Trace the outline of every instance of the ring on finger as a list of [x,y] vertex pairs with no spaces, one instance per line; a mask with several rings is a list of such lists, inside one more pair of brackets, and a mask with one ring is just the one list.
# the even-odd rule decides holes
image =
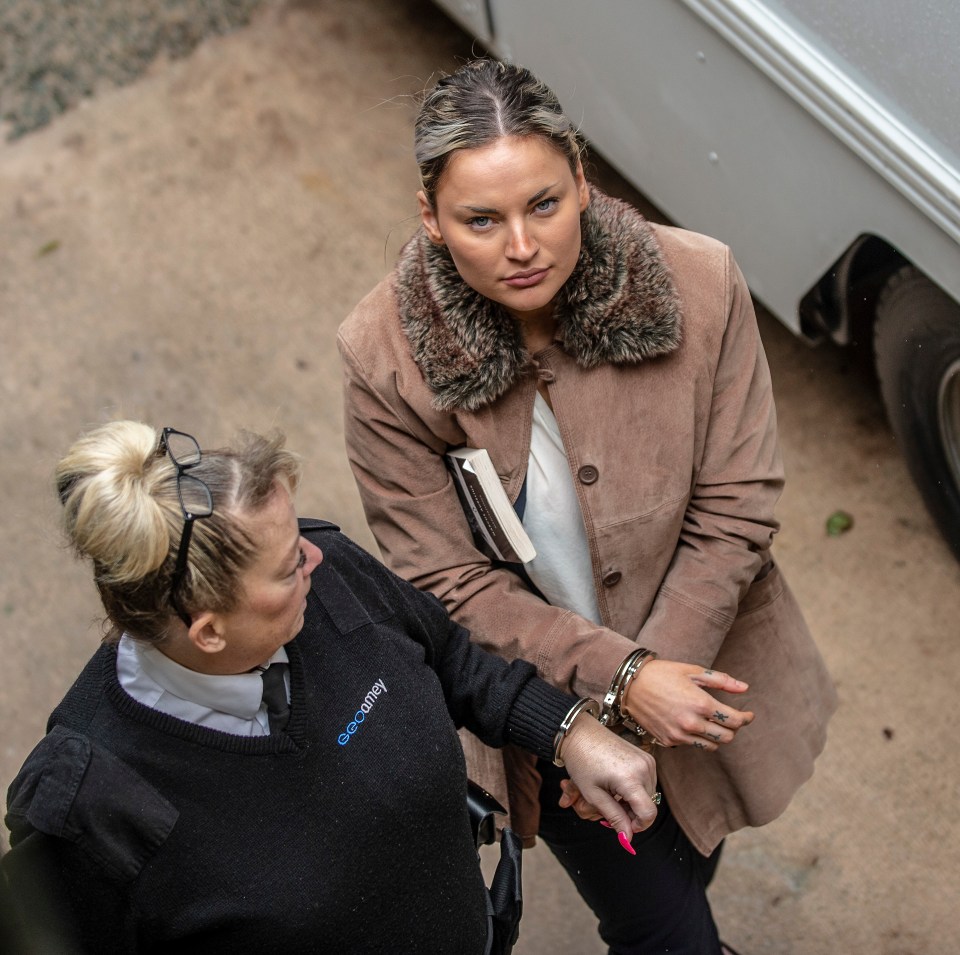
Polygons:
[[659,790],[650,795],[651,800],[655,805],[660,806],[662,798],[662,794]]

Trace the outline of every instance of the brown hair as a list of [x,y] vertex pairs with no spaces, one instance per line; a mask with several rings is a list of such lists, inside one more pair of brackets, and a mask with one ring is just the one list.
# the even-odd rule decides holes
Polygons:
[[566,116],[554,92],[527,69],[490,59],[478,59],[467,63],[453,73],[441,79],[424,96],[415,122],[415,158],[419,167],[422,190],[431,206],[435,205],[436,188],[452,153],[457,150],[482,147],[504,136],[527,137],[540,135],[567,158],[574,174],[585,149],[582,136]]

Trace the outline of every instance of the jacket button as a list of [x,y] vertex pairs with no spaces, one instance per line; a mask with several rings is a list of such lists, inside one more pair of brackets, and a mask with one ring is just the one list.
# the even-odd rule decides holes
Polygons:
[[589,465],[583,465],[578,472],[578,477],[582,484],[589,485],[594,483],[598,480],[599,472],[595,466]]
[[612,571],[603,576],[602,583],[607,587],[614,587],[622,578],[622,574],[618,571]]
[[555,381],[555,375],[553,371],[548,368],[541,368],[538,369],[538,377],[541,381],[549,383]]

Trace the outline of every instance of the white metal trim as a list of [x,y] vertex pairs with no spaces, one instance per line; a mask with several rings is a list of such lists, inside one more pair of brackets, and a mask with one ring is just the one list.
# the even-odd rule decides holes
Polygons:
[[956,241],[960,242],[960,173],[881,104],[836,67],[790,25],[769,10],[760,0],[681,0],[685,4],[909,200]]

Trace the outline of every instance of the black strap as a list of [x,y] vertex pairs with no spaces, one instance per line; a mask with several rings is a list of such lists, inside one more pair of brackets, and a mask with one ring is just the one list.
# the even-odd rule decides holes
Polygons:
[[492,921],[494,938],[491,955],[509,955],[519,936],[519,925],[522,914],[522,843],[520,838],[512,829],[506,828],[501,832],[501,856],[489,889],[494,912]]
[[[506,828],[501,831],[500,858],[489,889],[491,939],[488,945],[488,955],[509,955],[519,936],[519,924],[522,913],[522,842],[513,830]],[[467,803],[471,826],[477,846],[492,844],[496,839],[495,815],[506,815],[505,809],[495,798],[472,780],[467,781]]]

